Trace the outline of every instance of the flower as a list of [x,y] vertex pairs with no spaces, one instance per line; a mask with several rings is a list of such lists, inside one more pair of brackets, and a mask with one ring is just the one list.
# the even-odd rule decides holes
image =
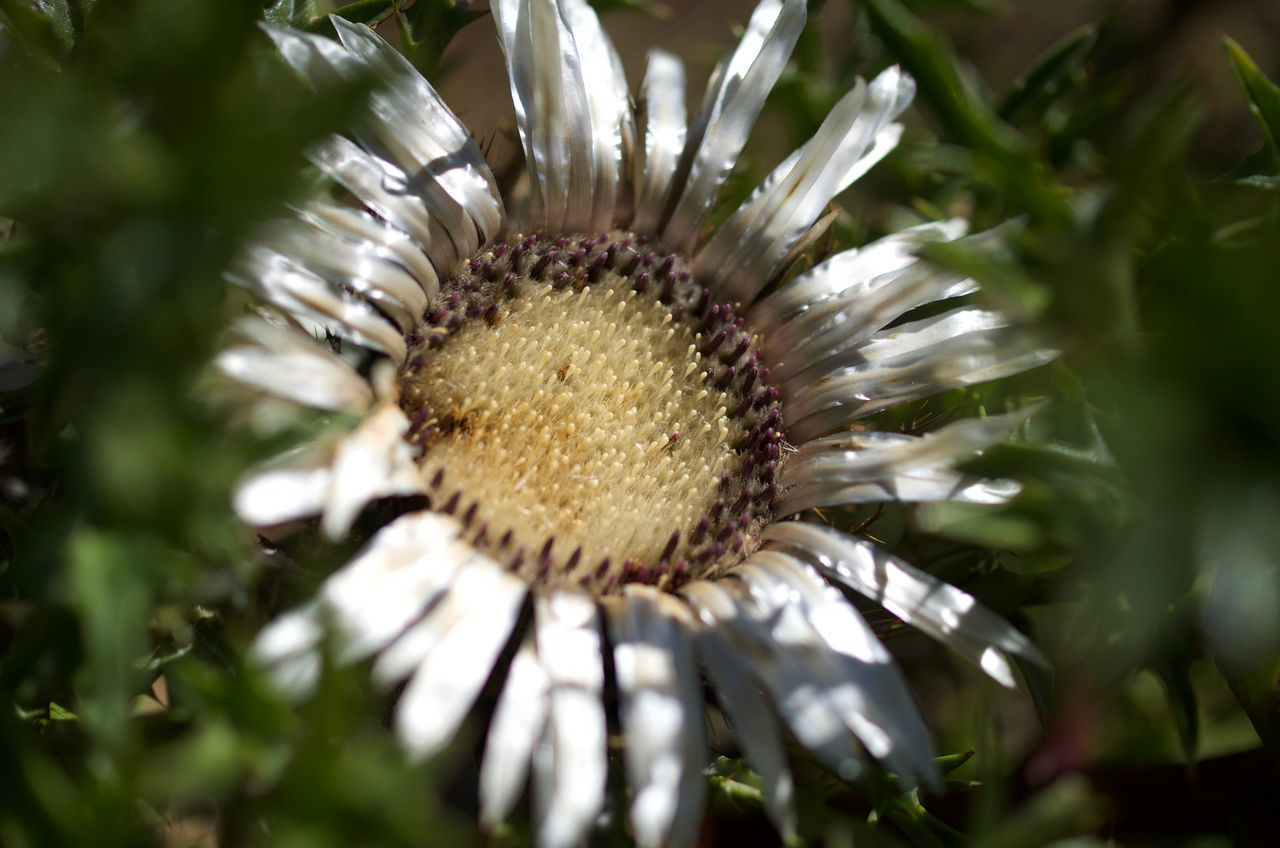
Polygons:
[[699,113],[686,124],[683,66],[672,55],[652,51],[635,109],[614,49],[585,0],[496,0],[491,9],[506,61],[528,173],[528,215],[518,231],[479,148],[427,82],[371,29],[333,18],[340,41],[270,27],[283,57],[315,86],[372,74],[381,80],[362,123],[309,152],[332,191],[274,226],[245,255],[232,277],[280,309],[241,326],[249,343],[222,352],[220,370],[267,396],[359,419],[343,438],[298,450],[248,479],[235,496],[239,515],[258,526],[318,515],[322,533],[339,540],[371,502],[389,500],[401,508],[305,607],[283,615],[261,633],[254,651],[283,687],[302,694],[315,682],[324,633],[332,632],[341,662],[373,657],[372,678],[385,687],[406,681],[393,724],[407,749],[424,757],[448,743],[501,658],[509,656],[480,769],[481,820],[492,826],[509,815],[531,773],[541,844],[574,845],[589,833],[604,807],[607,765],[606,669],[615,681],[631,793],[629,822],[640,845],[688,844],[698,823],[705,788],[704,675],[748,760],[762,778],[769,812],[783,834],[793,831],[792,783],[782,742],[791,736],[841,777],[853,778],[872,757],[909,783],[936,779],[927,729],[899,669],[842,591],[858,593],[976,662],[1001,684],[1015,685],[1008,655],[1040,658],[1031,641],[970,597],[854,535],[792,517],[814,507],[887,501],[1000,503],[1017,490],[1014,483],[971,478],[953,466],[1013,431],[1025,415],[960,420],[922,437],[857,429],[856,421],[906,401],[1018,372],[1053,357],[996,313],[963,304],[913,320],[912,310],[974,292],[974,282],[915,259],[919,244],[963,236],[963,220],[928,223],[838,255],[777,286],[823,227],[815,224],[828,202],[893,148],[915,83],[896,66],[848,92],[809,142],[791,155],[705,240],[707,216],[805,22],[804,0],[762,0],[734,53],[715,72]]

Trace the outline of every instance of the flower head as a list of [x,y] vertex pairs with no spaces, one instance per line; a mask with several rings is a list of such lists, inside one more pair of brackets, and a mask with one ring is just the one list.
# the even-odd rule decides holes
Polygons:
[[338,540],[374,500],[414,504],[376,530],[354,560],[327,579],[314,603],[281,617],[261,634],[255,651],[283,685],[303,692],[314,682],[323,632],[333,630],[342,662],[372,657],[375,682],[405,685],[396,710],[395,729],[409,750],[424,756],[448,743],[499,660],[513,649],[486,741],[480,779],[481,817],[492,825],[510,813],[532,769],[540,841],[548,846],[581,842],[604,808],[607,767],[606,666],[616,681],[634,836],[643,845],[687,844],[700,815],[705,755],[703,675],[751,764],[763,778],[769,811],[783,832],[792,829],[791,781],[782,742],[790,736],[844,778],[879,759],[908,783],[934,779],[927,729],[894,661],[841,591],[860,593],[1014,685],[1008,655],[1039,656],[1028,640],[969,596],[849,533],[790,518],[814,507],[894,501],[1002,502],[1017,486],[965,476],[953,466],[1016,428],[1021,416],[963,420],[921,437],[859,429],[854,423],[897,404],[1020,371],[1052,357],[994,313],[964,304],[912,320],[912,310],[973,292],[975,283],[915,259],[919,244],[963,236],[964,221],[929,223],[836,256],[784,283],[785,272],[813,242],[824,207],[896,145],[915,83],[896,67],[853,87],[810,141],[792,154],[710,236],[703,233],[709,212],[805,22],[804,0],[763,0],[733,54],[716,70],[698,113],[687,123],[681,62],[654,50],[634,110],[615,50],[585,0],[496,0],[491,7],[507,65],[528,172],[528,216],[514,221],[479,148],[425,80],[370,29],[334,18],[340,41],[271,28],[284,58],[315,85],[373,74],[381,81],[362,123],[310,151],[333,190],[277,224],[245,256],[233,276],[281,310],[242,327],[250,343],[221,353],[219,367],[255,390],[302,405],[360,416],[337,443],[314,445],[251,477],[236,495],[239,514],[261,526],[317,515],[324,534]]

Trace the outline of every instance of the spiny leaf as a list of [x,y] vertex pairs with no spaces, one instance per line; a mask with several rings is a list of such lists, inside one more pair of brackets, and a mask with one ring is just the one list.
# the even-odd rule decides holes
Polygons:
[[651,17],[665,19],[669,18],[671,13],[670,7],[665,3],[648,0],[590,0],[590,4],[599,12],[605,12],[617,10],[640,13]]
[[264,18],[267,22],[279,25],[300,28],[308,28],[322,16],[315,0],[278,0],[264,10]]
[[1019,323],[1029,323],[1040,316],[1049,304],[1051,296],[1047,287],[1027,276],[1015,261],[995,254],[991,250],[976,247],[960,242],[926,244],[920,252],[924,258],[971,277],[981,283],[984,290],[1010,318]]
[[0,0],[0,26],[8,30],[30,51],[45,54],[56,61],[65,58],[74,44],[75,34],[71,8],[66,0],[36,0],[30,3],[23,0]]
[[1275,167],[1280,173],[1280,88],[1265,76],[1245,50],[1231,38],[1224,38],[1228,62],[1253,114],[1261,127]]
[[1046,845],[1084,833],[1097,826],[1103,815],[1103,801],[1094,795],[1084,778],[1069,774],[1034,796],[1015,813],[1002,819],[998,825],[972,844],[984,848],[1020,848],[1032,845]]
[[1053,701],[1053,689],[1054,677],[1052,669],[1043,667],[1037,663],[1027,661],[1015,654],[1012,658],[1026,684],[1038,717],[1043,725],[1048,719]]
[[465,7],[454,0],[419,0],[404,10],[397,7],[396,20],[406,47],[405,52],[415,66],[429,78],[434,76],[440,65],[444,50],[460,30],[487,13]]
[[55,702],[50,702],[48,709],[48,716],[51,721],[69,721],[74,722],[79,720],[79,717],[71,710]]
[[1076,30],[1043,54],[1015,84],[997,109],[997,114],[1001,119],[1016,124],[1032,118],[1040,119],[1050,104],[1058,98],[1074,77],[1080,74],[1083,61],[1093,50],[1097,42],[1097,29],[1091,25]]
[[949,774],[968,762],[976,754],[972,748],[963,752],[957,754],[943,755],[935,758],[935,762],[943,774]]
[[1236,180],[1237,184],[1248,187],[1260,189],[1273,192],[1280,191],[1280,176],[1254,175],[1249,175]]
[[947,132],[965,144],[984,154],[989,164],[1021,206],[1038,218],[1063,223],[1070,216],[1064,202],[1046,181],[1023,136],[1014,128],[1000,119],[959,70],[959,63],[950,47],[939,34],[914,15],[897,0],[869,0],[864,4],[874,30],[917,81],[923,98],[929,103]]
[[1190,673],[1191,668],[1190,657],[1174,657],[1168,662],[1160,663],[1154,670],[1165,686],[1166,696],[1174,721],[1184,756],[1188,763],[1194,762],[1199,741],[1199,722],[1196,696]]
[[375,26],[393,15],[398,10],[398,3],[394,0],[357,0],[357,2],[346,4],[334,10],[333,14],[337,15],[349,21]]
[[891,822],[911,839],[916,846],[928,846],[932,848],[956,848],[967,843],[965,835],[951,827],[930,813],[920,802],[917,789],[892,799],[880,813],[881,817]]

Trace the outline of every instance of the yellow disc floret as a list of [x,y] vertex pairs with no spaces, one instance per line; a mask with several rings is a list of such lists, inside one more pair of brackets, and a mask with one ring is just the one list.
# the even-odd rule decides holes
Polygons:
[[[433,482],[433,506],[461,515],[482,545],[495,549],[526,578],[543,583],[583,585],[604,591],[631,578],[664,584],[705,571],[725,548],[714,536],[733,520],[733,533],[749,524],[739,514],[757,489],[742,481],[743,447],[762,414],[733,414],[752,407],[723,351],[724,323],[682,320],[686,305],[659,284],[636,287],[634,277],[597,262],[593,273],[569,274],[542,254],[511,263],[520,276],[503,287],[481,285],[462,272],[467,291],[481,292],[471,304],[454,295],[453,327],[425,327],[420,351],[401,377],[402,405],[413,414],[424,474]],[[534,267],[555,283],[528,278]],[[491,253],[479,263],[493,278]],[[742,349],[750,346],[750,337],[740,333]]]

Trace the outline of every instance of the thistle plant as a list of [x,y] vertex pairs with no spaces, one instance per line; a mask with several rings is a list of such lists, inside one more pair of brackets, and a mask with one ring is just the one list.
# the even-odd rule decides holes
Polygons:
[[[1274,21],[1219,32],[1170,4],[1156,26],[1122,4],[1044,40],[1040,54],[1012,74],[991,61],[1025,4],[768,1],[698,5],[560,0],[164,3],[157,0],[0,1],[0,842],[7,844],[750,844],[1181,843],[1193,835],[1269,845],[1277,763],[1280,650],[1273,319],[1280,125]],[[1217,51],[1209,78],[1180,71],[1183,46],[1209,40]]]

